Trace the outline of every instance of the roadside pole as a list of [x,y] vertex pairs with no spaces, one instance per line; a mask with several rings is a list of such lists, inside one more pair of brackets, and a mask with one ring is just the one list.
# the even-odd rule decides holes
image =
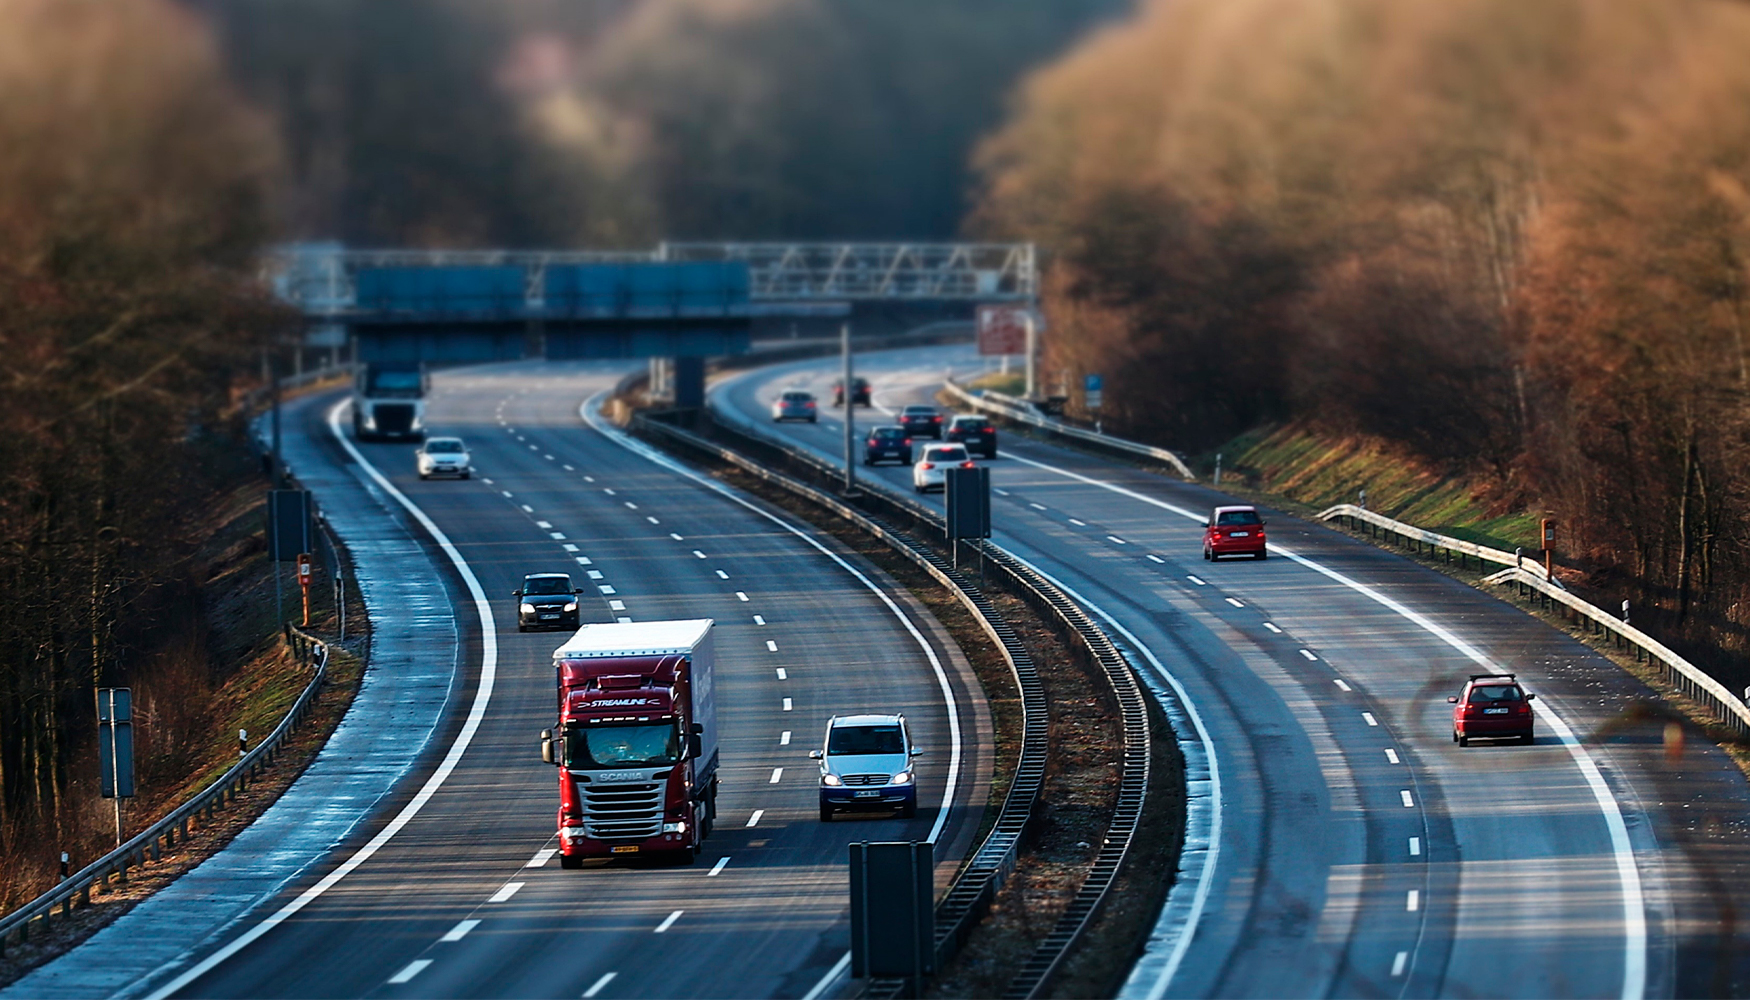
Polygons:
[[845,470],[844,481],[846,495],[856,491],[854,445],[855,438],[854,415],[853,368],[850,335],[850,326],[848,322],[841,326],[842,374],[842,383],[844,407],[844,442]]
[[1038,338],[1037,328],[1032,309],[1023,310],[1023,321],[1025,333],[1025,399],[1031,401],[1037,399],[1037,372]]

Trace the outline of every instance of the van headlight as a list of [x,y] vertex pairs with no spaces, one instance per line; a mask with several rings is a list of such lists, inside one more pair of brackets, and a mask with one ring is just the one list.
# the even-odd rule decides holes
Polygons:
[[906,770],[893,775],[890,781],[890,785],[908,785],[912,783],[913,779],[913,774],[910,770]]
[[829,773],[824,773],[821,778],[821,784],[835,787],[844,785],[842,779],[835,774]]

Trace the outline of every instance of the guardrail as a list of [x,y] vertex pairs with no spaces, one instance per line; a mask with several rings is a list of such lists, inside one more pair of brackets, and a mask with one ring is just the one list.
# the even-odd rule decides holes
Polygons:
[[1075,427],[1039,414],[1022,400],[991,390],[975,394],[950,379],[944,381],[944,387],[951,397],[966,405],[1072,440],[1117,452],[1129,457],[1147,458],[1166,464],[1187,481],[1195,481],[1195,476],[1180,458],[1169,450],[1141,444]]
[[34,922],[45,928],[59,906],[63,918],[72,914],[76,898],[79,906],[90,906],[93,893],[108,892],[111,877],[125,885],[129,868],[159,861],[162,849],[167,850],[188,838],[191,823],[209,822],[275,760],[285,739],[297,730],[310,711],[325,678],[330,648],[321,640],[287,624],[283,633],[288,644],[313,672],[310,681],[277,727],[215,782],[112,851],[64,879],[57,886],[0,919],[0,955],[10,939],[26,942]]
[[639,413],[632,418],[632,429],[668,440],[731,465],[836,514],[884,542],[936,580],[965,606],[1002,652],[1021,696],[1023,712],[1021,749],[1009,790],[993,826],[936,906],[936,965],[937,969],[959,950],[1014,869],[1016,857],[1033,826],[1035,804],[1043,784],[1048,749],[1047,740],[1048,709],[1039,673],[1023,643],[979,587],[972,584],[931,549],[904,532],[825,493],[690,432]]
[[[1149,778],[1150,741],[1147,712],[1141,689],[1127,662],[1101,628],[1061,591],[1016,557],[991,542],[969,543],[1010,582],[1013,591],[1044,615],[1059,620],[1106,677],[1118,702],[1124,737],[1124,753],[1114,814],[1087,876],[1057,922],[1000,996],[1017,1000],[1044,994],[1068,954],[1099,912],[1128,855],[1144,805]],[[877,483],[862,482],[863,497],[931,533],[944,531],[941,514]],[[830,483],[842,473],[840,467],[774,438],[718,424],[727,431],[777,451]]]
[[1485,578],[1483,582],[1494,585],[1514,584],[1521,599],[1536,595],[1544,609],[1553,611],[1558,606],[1569,609],[1588,632],[1601,635],[1619,649],[1632,650],[1638,663],[1644,656],[1648,662],[1659,664],[1665,679],[1684,694],[1709,707],[1720,721],[1733,729],[1741,736],[1750,736],[1750,706],[1705,672],[1643,631],[1618,619],[1608,612],[1548,582],[1523,568],[1509,568]]
[[[1423,544],[1427,545],[1430,556],[1444,550],[1448,563],[1456,554],[1462,566],[1468,564],[1467,560],[1474,557],[1480,565],[1487,563],[1515,568],[1528,572],[1542,580],[1549,579],[1543,566],[1533,561],[1527,562],[1517,553],[1491,548],[1423,529],[1350,504],[1339,504],[1320,512],[1316,517],[1325,521],[1346,519],[1350,528],[1355,529],[1360,523],[1372,527],[1373,537],[1388,541],[1396,540],[1414,545],[1419,555]],[[1564,589],[1559,580],[1554,580],[1554,586]]]

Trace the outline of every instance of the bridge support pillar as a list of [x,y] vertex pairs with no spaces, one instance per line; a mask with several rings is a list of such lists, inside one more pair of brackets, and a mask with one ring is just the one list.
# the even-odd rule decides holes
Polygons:
[[705,359],[701,357],[675,357],[671,363],[671,373],[674,404],[677,408],[702,408],[705,401]]

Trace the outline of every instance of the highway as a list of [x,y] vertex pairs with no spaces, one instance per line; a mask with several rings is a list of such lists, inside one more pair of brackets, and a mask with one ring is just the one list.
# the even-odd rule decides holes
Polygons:
[[[419,481],[408,444],[343,445],[330,431],[342,421],[335,394],[290,405],[285,431],[334,464],[360,466],[386,509],[406,500],[440,533],[458,569],[446,585],[461,623],[491,622],[490,642],[479,627],[464,628],[468,681],[449,693],[447,719],[413,779],[323,865],[240,926],[229,942],[158,991],[186,997],[803,996],[829,977],[848,947],[846,849],[851,841],[938,838],[946,871],[968,848],[988,786],[988,715],[962,658],[934,620],[904,592],[883,599],[892,582],[824,540],[817,545],[691,477],[652,461],[583,423],[579,405],[613,385],[626,365],[538,363],[463,369],[436,375],[431,406],[433,432],[461,434],[474,452],[474,480]],[[551,653],[562,635],[516,632],[512,594],[525,572],[568,571],[583,588],[584,620],[716,618],[723,767],[717,830],[693,865],[619,864],[564,872],[553,857],[556,778],[539,757],[538,735],[555,717]],[[904,711],[923,756],[918,817],[817,820],[814,765],[806,756],[832,714],[861,711]],[[476,586],[488,605],[477,619]]]
[[[1170,961],[1156,949],[1138,968],[1125,996],[1606,997],[1721,995],[1750,986],[1739,914],[1750,899],[1750,785],[1720,750],[1695,734],[1669,758],[1655,724],[1629,725],[1600,742],[1585,738],[1650,690],[1582,644],[1457,581],[1327,528],[1269,512],[1273,559],[1203,562],[1200,520],[1224,496],[1213,490],[1006,432],[992,470],[995,541],[1063,583],[1104,621],[1140,669],[1180,683],[1211,737],[1218,780],[1208,883],[1174,888],[1193,935]],[[842,411],[829,406],[840,362],[830,359],[762,368],[717,380],[710,397],[719,418],[842,461]],[[1470,672],[1511,669],[1539,696],[1540,730],[1536,746],[1453,745],[1446,701]],[[860,356],[856,372],[874,382],[876,410],[858,410],[858,423],[887,422],[900,405],[932,401],[945,369],[983,370],[969,346]],[[769,400],[792,386],[810,389],[823,399],[819,425],[770,422]],[[858,466],[858,474],[910,492],[910,468]]]

